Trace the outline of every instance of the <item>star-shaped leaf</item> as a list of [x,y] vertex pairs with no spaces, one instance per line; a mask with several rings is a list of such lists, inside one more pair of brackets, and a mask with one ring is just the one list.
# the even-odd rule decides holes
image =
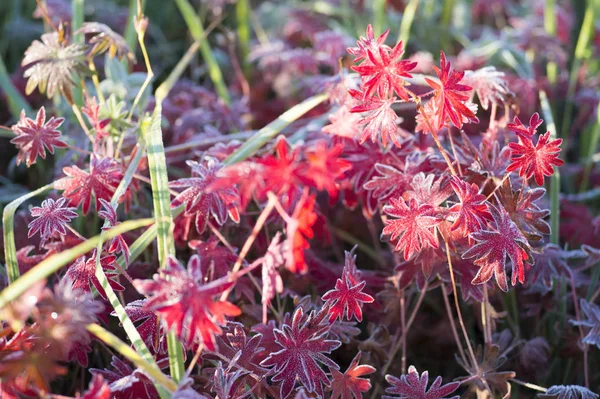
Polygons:
[[386,225],[381,233],[384,235],[389,235],[392,242],[398,240],[395,246],[396,251],[403,251],[404,259],[407,260],[414,254],[427,247],[437,248],[439,244],[435,230],[435,226],[441,223],[441,220],[436,217],[435,211],[431,205],[425,204],[419,204],[415,199],[411,199],[408,204],[402,198],[398,199],[391,198],[389,205],[384,206],[383,211],[392,218],[385,221]]
[[359,365],[361,356],[361,352],[358,352],[347,369],[343,374],[339,371],[335,369],[331,369],[332,377],[331,387],[332,391],[330,399],[362,399],[362,394],[369,391],[371,388],[370,380],[360,377],[374,373],[376,369],[369,365]]
[[55,234],[63,235],[67,234],[66,226],[70,223],[72,219],[77,217],[76,208],[68,207],[65,198],[60,198],[56,201],[50,197],[42,202],[41,207],[32,207],[31,214],[35,219],[29,223],[28,239],[39,232],[41,237],[40,246],[43,246],[44,243]]
[[472,284],[484,284],[494,276],[499,287],[504,291],[508,290],[506,275],[506,261],[508,256],[512,264],[512,275],[511,282],[513,286],[518,281],[523,284],[525,276],[524,262],[531,258],[528,242],[517,226],[510,218],[507,212],[500,206],[487,204],[495,223],[494,229],[484,229],[471,234],[470,237],[478,243],[469,249],[461,256],[465,259],[475,258],[474,263],[481,268],[473,280]]
[[330,323],[338,318],[343,321],[344,315],[348,321],[355,317],[358,322],[362,321],[362,311],[361,307],[363,303],[372,303],[375,299],[362,291],[366,285],[365,281],[357,280],[358,276],[350,268],[355,267],[354,262],[347,262],[354,259],[346,251],[346,263],[342,273],[342,277],[337,279],[334,289],[330,290],[323,295],[322,299],[326,301],[324,306],[328,309]]
[[295,311],[290,324],[286,323],[279,329],[274,329],[275,341],[281,349],[270,354],[266,359],[261,362],[262,366],[271,367],[274,373],[272,382],[282,382],[280,392],[281,398],[285,399],[290,395],[298,380],[308,391],[323,396],[323,387],[330,384],[330,380],[319,364],[326,366],[332,369],[339,369],[339,366],[326,355],[340,346],[340,342],[327,339],[329,325],[316,322],[314,313],[305,319],[302,308],[298,307]]
[[460,83],[466,73],[452,70],[451,63],[447,60],[443,50],[440,54],[440,68],[433,66],[440,81],[439,83],[425,77],[428,84],[434,89],[435,93],[433,100],[436,104],[435,108],[437,113],[437,124],[434,128],[440,129],[449,121],[458,128],[462,128],[464,119],[470,120],[477,123],[478,121],[474,113],[466,104],[470,97],[471,87]]
[[78,206],[83,203],[82,209],[84,216],[88,213],[92,201],[92,197],[95,197],[96,210],[99,210],[101,205],[100,198],[110,201],[115,191],[123,176],[122,168],[111,158],[100,158],[92,156],[90,164],[90,172],[82,170],[76,166],[69,166],[62,169],[66,176],[55,183],[54,187],[59,190],[64,190],[63,197],[69,199],[72,206]]
[[66,148],[67,144],[60,140],[61,132],[57,129],[64,123],[64,118],[59,118],[51,117],[47,122],[45,108],[42,106],[39,110],[34,120],[27,117],[24,110],[21,113],[19,122],[11,128],[17,136],[10,141],[15,144],[19,150],[16,161],[18,166],[24,159],[28,167],[36,162],[37,157],[46,158],[46,150],[52,154],[54,153],[54,148]]
[[386,375],[386,380],[391,386],[384,392],[398,396],[383,396],[383,399],[457,399],[459,395],[449,397],[452,393],[456,391],[460,384],[457,381],[442,385],[442,378],[438,376],[434,381],[428,391],[427,387],[429,378],[428,371],[423,372],[420,376],[417,370],[414,366],[410,366],[408,370],[408,374],[403,375],[399,378],[390,375]]

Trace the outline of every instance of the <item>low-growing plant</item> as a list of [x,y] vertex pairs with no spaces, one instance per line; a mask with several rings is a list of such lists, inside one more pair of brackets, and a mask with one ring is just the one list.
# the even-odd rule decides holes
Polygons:
[[[22,93],[1,68],[0,81],[11,109],[27,104],[2,131],[16,150],[7,177],[2,177],[3,243],[6,278],[0,296],[0,398],[240,398],[420,399],[522,397],[577,399],[599,398],[600,290],[600,217],[593,217],[598,201],[597,147],[600,134],[597,52],[593,19],[600,11],[590,0],[573,49],[565,26],[576,26],[575,6],[546,1],[556,16],[535,5],[473,1],[469,27],[452,26],[453,2],[383,2],[337,1],[277,3],[176,0],[171,8],[191,35],[192,44],[174,66],[152,53],[161,50],[150,7],[140,0],[130,2],[127,26],[85,21],[85,1],[38,0],[34,14],[47,30],[24,51]],[[393,44],[382,23],[399,26],[399,39]]]

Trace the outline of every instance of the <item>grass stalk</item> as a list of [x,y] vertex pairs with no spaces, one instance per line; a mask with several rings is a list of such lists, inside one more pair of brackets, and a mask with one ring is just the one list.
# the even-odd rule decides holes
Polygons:
[[119,235],[138,228],[146,226],[154,223],[154,219],[148,218],[135,220],[126,221],[111,229],[104,231],[100,234],[89,239],[69,249],[50,256],[39,263],[3,290],[0,294],[0,309],[17,298],[30,287],[37,282],[46,278],[66,265],[79,257],[96,248],[99,243],[105,242]]
[[[589,1],[588,4],[579,34],[569,75],[569,81],[566,101],[564,109],[560,134],[563,139],[567,139],[570,125],[573,107],[573,102],[577,81],[578,73],[588,50],[588,47],[594,32],[594,1]],[[567,147],[565,143],[565,148]]]
[[402,41],[404,44],[405,49],[410,36],[410,31],[415,17],[419,2],[419,0],[409,0],[409,1],[404,10],[400,26],[398,41]]
[[[105,343],[110,346],[134,364],[138,368],[142,370],[157,383],[164,387],[168,393],[172,393],[177,390],[177,384],[172,380],[161,372],[161,370],[154,364],[149,363],[128,345],[113,334],[99,325],[97,324],[89,324],[85,327],[89,332],[100,339]],[[168,394],[164,397],[171,397]]]
[[217,92],[222,100],[229,106],[231,102],[229,93],[221,71],[208,40],[203,40],[205,30],[200,16],[196,14],[194,9],[188,0],[176,0],[177,5],[184,18],[193,39],[200,42],[200,50],[203,58],[207,66],[209,75],[214,85]]
[[14,232],[14,217],[18,207],[28,200],[45,193],[53,188],[53,182],[18,198],[13,201],[6,206],[3,213],[3,234],[6,265],[9,283],[13,283],[19,278],[20,274],[17,258],[17,253]]
[[30,106],[18,90],[16,89],[11,80],[1,55],[0,56],[0,87],[4,92],[6,96],[11,113],[16,120],[20,114],[21,110],[25,110],[27,114],[31,114],[32,110]]
[[249,0],[238,0],[236,7],[237,37],[240,52],[240,56],[243,70],[245,75],[249,77],[251,64],[248,61],[248,56],[250,49],[250,37],[251,33],[250,28],[250,7]]
[[[544,15],[544,27],[547,33],[552,37],[556,36],[557,27],[556,26],[556,7],[555,0],[545,0]],[[551,61],[547,64],[546,68],[548,80],[551,84],[555,84],[557,77],[557,66],[555,62]]]

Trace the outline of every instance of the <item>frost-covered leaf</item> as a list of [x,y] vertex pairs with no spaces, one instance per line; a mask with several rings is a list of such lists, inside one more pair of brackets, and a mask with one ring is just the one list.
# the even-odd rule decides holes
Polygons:
[[473,284],[483,284],[490,280],[493,274],[499,287],[504,291],[508,290],[506,275],[506,266],[507,256],[512,262],[512,275],[511,282],[514,286],[517,282],[524,283],[525,275],[525,269],[524,262],[531,259],[529,244],[517,226],[510,218],[507,212],[500,206],[487,204],[495,223],[493,229],[484,229],[471,234],[470,237],[478,243],[462,254],[463,259],[475,259],[474,263],[481,268],[473,280]]
[[398,199],[392,198],[389,204],[383,208],[384,213],[392,218],[385,221],[386,225],[382,232],[383,235],[390,236],[391,241],[397,241],[395,248],[396,252],[402,250],[405,261],[407,260],[414,254],[427,247],[438,248],[439,242],[434,228],[442,221],[436,217],[435,211],[431,205],[423,204],[419,204],[415,199],[411,199],[407,204],[402,198]]
[[403,375],[399,378],[390,375],[386,375],[386,380],[391,386],[384,391],[395,396],[384,395],[382,399],[457,399],[459,395],[449,397],[452,393],[456,391],[460,384],[457,382],[453,382],[442,385],[442,378],[438,376],[427,390],[429,380],[428,371],[423,372],[420,376],[418,372],[414,366],[410,366],[408,370],[408,374]]
[[359,365],[361,354],[359,351],[343,374],[339,371],[335,369],[331,369],[332,377],[331,387],[332,391],[330,399],[362,399],[362,394],[369,391],[371,388],[370,380],[360,377],[374,373],[376,369],[369,365]]
[[428,84],[434,89],[435,93],[434,97],[431,101],[435,102],[435,106],[437,117],[437,122],[434,128],[441,129],[448,121],[458,128],[462,128],[464,119],[474,122],[479,122],[475,114],[467,105],[472,87],[459,83],[463,80],[465,73],[452,70],[451,63],[447,60],[443,50],[440,54],[440,68],[433,66],[440,81],[439,83],[425,77]]
[[314,312],[306,319],[300,306],[295,311],[291,321],[284,324],[281,329],[274,329],[275,341],[280,349],[270,354],[266,359],[262,361],[260,365],[272,368],[274,374],[272,378],[273,382],[282,382],[280,393],[283,399],[287,398],[291,393],[298,380],[308,392],[315,393],[323,397],[323,387],[329,385],[330,381],[320,364],[333,369],[339,369],[338,365],[326,355],[340,346],[340,341],[327,340],[328,325],[316,322]]
[[62,133],[57,129],[64,123],[64,118],[60,117],[59,118],[51,117],[47,122],[45,108],[42,106],[39,110],[34,120],[27,117],[24,110],[21,113],[19,122],[11,127],[13,131],[17,136],[10,141],[15,144],[19,150],[17,158],[17,165],[24,161],[28,167],[36,162],[38,156],[45,160],[47,151],[54,155],[54,148],[66,148],[67,144],[60,139]]
[[72,88],[75,84],[74,76],[87,70],[84,62],[85,52],[85,46],[78,44],[67,44],[61,34],[55,32],[42,34],[41,41],[35,40],[26,51],[22,64],[25,68],[24,77],[28,78],[26,93],[31,94],[37,86],[42,94],[46,94],[48,98],[52,98],[58,89],[72,102]]
[[56,234],[61,235],[67,234],[66,226],[70,223],[72,219],[77,217],[76,208],[68,207],[65,198],[60,198],[56,201],[50,197],[42,202],[41,207],[32,207],[31,214],[35,219],[29,223],[28,239],[38,233],[41,235],[40,247],[49,239]]
[[234,284],[225,277],[205,284],[201,269],[201,261],[199,255],[193,255],[190,259],[186,268],[174,258],[170,257],[167,264],[167,268],[159,274],[155,274],[153,280],[134,280],[134,287],[141,293],[148,296],[148,300],[145,304],[144,308],[158,313],[169,329],[173,330],[188,348],[196,340],[203,344],[206,349],[211,351],[215,350],[215,336],[221,333],[221,326],[225,325],[227,316],[238,316],[241,312],[239,308],[226,300],[222,301],[217,297]]

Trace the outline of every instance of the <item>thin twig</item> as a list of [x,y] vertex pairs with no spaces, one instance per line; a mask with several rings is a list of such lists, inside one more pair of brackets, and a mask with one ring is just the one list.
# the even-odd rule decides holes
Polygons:
[[447,257],[451,279],[453,289],[453,293],[455,305],[456,308],[460,326],[464,336],[471,359],[473,363],[473,367],[477,369],[479,368],[472,346],[467,333],[458,299],[457,286],[455,280],[449,246],[448,242],[446,238],[442,236],[445,244]]

